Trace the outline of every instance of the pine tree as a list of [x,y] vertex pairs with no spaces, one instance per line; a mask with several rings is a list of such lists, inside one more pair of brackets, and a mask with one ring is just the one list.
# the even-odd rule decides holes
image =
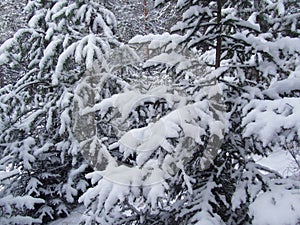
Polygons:
[[[296,103],[299,99],[298,73],[299,61],[298,38],[297,2],[290,1],[282,2],[247,1],[178,1],[178,6],[183,12],[183,20],[172,28],[173,34],[137,36],[129,42],[139,45],[147,45],[152,56],[143,67],[162,73],[167,73],[167,77],[172,79],[172,84],[167,85],[166,91],[162,91],[163,87],[142,94],[135,91],[116,95],[99,103],[95,107],[83,109],[86,113],[100,111],[101,117],[112,123],[115,119],[118,127],[124,126],[124,133],[114,135],[113,143],[100,142],[108,165],[103,171],[89,174],[95,186],[88,190],[80,199],[90,209],[83,219],[86,224],[93,222],[101,224],[229,224],[270,223],[262,218],[256,206],[262,201],[271,198],[275,201],[267,207],[279,204],[282,200],[279,195],[290,196],[293,190],[299,189],[299,183],[282,177],[277,172],[259,165],[252,159],[253,155],[267,156],[270,151],[279,147],[283,149],[290,140],[297,143],[299,127],[295,120],[299,115]],[[203,167],[201,161],[209,146],[208,139],[215,135],[219,139],[223,136],[214,134],[210,122],[217,124],[222,117],[222,109],[214,118],[216,103],[212,104],[206,89],[201,86],[198,81],[219,81],[220,92],[227,107],[224,138],[221,146],[213,150],[213,162]],[[195,71],[185,65],[194,65],[185,56],[182,46],[195,49],[208,68],[200,70],[201,66],[197,66]],[[294,215],[292,220],[281,219],[282,223],[293,224],[298,220],[294,201],[288,198],[288,213]],[[111,151],[115,151],[120,160],[126,160],[130,166],[119,165],[111,156]],[[275,127],[273,123],[275,118],[285,118]],[[162,100],[158,102],[156,93],[159,89]],[[180,115],[181,123],[178,124],[175,115]],[[195,131],[193,136],[188,135],[191,130]],[[134,105],[131,100],[125,103],[124,99],[133,99]],[[202,128],[203,132],[195,132]],[[273,119],[267,119],[271,114]],[[185,98],[189,100],[181,102]]]
[[116,23],[114,15],[100,4],[90,1],[46,1],[34,0],[28,2],[26,8],[29,20],[26,28],[18,30],[14,36],[3,44],[0,49],[1,64],[13,66],[22,76],[15,84],[6,85],[1,91],[1,118],[0,133],[1,159],[0,218],[1,224],[30,224],[43,223],[61,216],[66,216],[77,204],[77,200],[81,193],[85,191],[89,185],[84,175],[88,169],[88,163],[83,160],[72,127],[73,120],[72,115],[74,91],[80,79],[84,76],[85,72],[93,69],[93,65],[97,64],[104,65],[111,46],[119,44],[112,34]]
[[[179,214],[190,222],[202,222],[208,218],[214,224],[242,224],[259,221],[251,211],[251,205],[261,191],[265,191],[277,196],[275,190],[285,194],[294,184],[282,179],[278,174],[258,165],[253,161],[251,155],[256,154],[266,156],[272,149],[285,148],[291,141],[295,143],[299,140],[298,125],[293,119],[300,116],[294,101],[299,101],[299,77],[297,76],[299,64],[299,50],[296,43],[299,43],[299,24],[295,18],[299,17],[297,2],[293,1],[278,2],[250,1],[178,1],[178,5],[183,11],[183,20],[173,27],[174,32],[183,32],[179,39],[174,35],[179,42],[198,49],[203,60],[210,66],[218,68],[214,73],[219,72],[218,79],[226,84],[224,91],[224,100],[228,105],[228,114],[229,124],[220,153],[215,160],[216,168],[212,169],[209,173],[215,186],[208,187],[209,183],[205,183],[200,187],[195,186],[195,192],[199,194],[193,201],[182,204],[185,212]],[[200,198],[208,189],[211,197],[204,201]],[[273,121],[280,118],[281,122],[275,127]],[[150,45],[161,38],[152,38]],[[267,170],[267,176],[260,172],[263,170]],[[203,205],[205,201],[208,205]]]
[[[164,57],[153,58],[147,61],[144,66],[152,72],[149,79],[147,70],[140,74],[138,80],[143,83],[135,86],[132,81],[129,89],[99,101],[93,107],[85,106],[81,108],[82,114],[92,118],[94,114],[99,115],[101,125],[98,130],[98,136],[93,133],[89,140],[84,143],[92,159],[98,159],[94,165],[99,170],[88,175],[96,186],[89,189],[80,199],[88,209],[82,219],[85,224],[130,224],[134,223],[153,224],[162,222],[169,223],[175,222],[174,214],[165,215],[161,212],[173,211],[171,201],[182,198],[190,192],[194,179],[186,174],[187,168],[199,167],[206,167],[214,152],[206,151],[204,146],[208,147],[222,138],[223,112],[217,109],[219,103],[214,98],[221,90],[217,84],[206,82],[206,87],[200,88],[202,84],[197,84],[195,79],[199,77],[197,71],[202,65],[194,58],[180,54],[181,47],[176,47],[170,52],[164,52]],[[151,82],[152,86],[146,87],[147,80]],[[204,155],[202,160],[198,160],[197,155]],[[182,76],[180,80],[176,81],[176,76]],[[98,153],[94,149],[99,149]],[[168,187],[177,187],[173,189]]]
[[[87,206],[80,222],[86,224],[272,224],[272,218],[263,217],[259,211],[262,201],[269,209],[285,201],[290,218],[280,218],[281,224],[296,224],[299,219],[298,195],[294,194],[300,187],[299,182],[284,178],[275,171],[257,164],[253,159],[253,155],[267,156],[275,148],[288,148],[299,145],[299,52],[299,3],[293,0],[279,1],[199,1],[181,0],[176,4],[183,18],[171,29],[173,34],[135,36],[130,42],[130,46],[120,44],[113,35],[116,22],[112,13],[96,2],[80,0],[72,1],[45,1],[35,0],[28,3],[27,9],[30,13],[28,28],[22,29],[0,47],[0,63],[15,67],[24,76],[14,85],[7,85],[0,90],[0,107],[1,113],[0,128],[1,184],[0,188],[1,224],[24,224],[43,223],[69,213],[72,208],[78,205],[77,200]],[[149,58],[145,56],[144,48],[149,48]],[[157,0],[155,4],[162,5],[167,1]],[[96,170],[91,172],[88,163]]]

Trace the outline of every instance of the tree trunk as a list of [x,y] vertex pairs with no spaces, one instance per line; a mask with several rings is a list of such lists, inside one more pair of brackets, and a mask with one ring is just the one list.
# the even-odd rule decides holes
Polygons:
[[218,33],[217,40],[216,53],[215,64],[215,68],[219,68],[220,66],[221,58],[221,54],[222,36],[222,31],[221,18],[222,0],[217,0],[217,19]]

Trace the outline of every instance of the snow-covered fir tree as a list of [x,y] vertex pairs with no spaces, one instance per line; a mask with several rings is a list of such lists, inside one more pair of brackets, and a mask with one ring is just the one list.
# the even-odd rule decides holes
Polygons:
[[32,224],[45,223],[60,216],[66,216],[77,204],[77,199],[86,189],[88,185],[84,175],[89,165],[82,158],[72,131],[72,112],[74,91],[77,83],[83,76],[86,70],[91,70],[94,63],[99,62],[104,64],[111,46],[118,44],[113,35],[116,23],[114,15],[100,4],[90,1],[46,1],[34,0],[27,3],[26,10],[29,20],[26,28],[18,30],[13,37],[5,42],[0,49],[1,64],[13,67],[22,76],[16,83],[5,86],[1,91],[1,133],[0,140],[1,156],[0,163],[1,167],[0,178],[1,182],[0,191],[0,224]]
[[[82,217],[84,224],[130,224],[134,223],[153,224],[163,221],[171,223],[177,220],[172,213],[168,214],[168,211],[172,210],[173,203],[192,192],[192,183],[196,181],[186,173],[187,168],[205,168],[214,155],[214,144],[218,145],[223,136],[222,131],[224,124],[222,106],[216,97],[221,94],[221,89],[212,77],[207,81],[204,76],[201,83],[196,83],[197,73],[203,66],[195,58],[182,55],[180,47],[172,50],[145,62],[145,68],[153,71],[150,78],[152,83],[148,86],[141,82],[147,82],[147,73],[140,72],[139,77],[140,84],[132,85],[120,93],[104,99],[91,106],[82,106],[80,114],[92,117],[98,115],[100,123],[97,134],[93,132],[89,138],[82,142],[91,158],[93,164],[99,171],[88,174],[95,186],[89,189],[80,199],[87,208],[87,213]],[[160,82],[163,78],[170,81]],[[161,67],[153,69],[153,65]],[[159,217],[165,214],[160,220]],[[180,75],[181,79],[177,79]]]
[[[130,46],[118,43],[114,35],[117,23],[113,14],[103,6],[113,7],[110,1],[95,1],[76,0],[47,1],[35,0],[28,3],[27,8],[30,18],[27,28],[20,30],[0,47],[0,62],[15,68],[23,77],[13,85],[7,85],[0,90],[0,157],[0,224],[27,224],[44,223],[67,214],[81,202],[87,208],[78,223],[88,224],[233,224],[296,224],[299,220],[299,182],[283,177],[277,172],[256,163],[253,159],[254,155],[267,156],[270,152],[279,148],[288,150],[299,146],[300,117],[299,98],[300,85],[299,2],[291,0],[277,1],[177,0],[177,8],[182,17],[171,29],[170,33],[141,35],[130,40]],[[155,4],[165,9],[171,1],[156,0]],[[268,216],[264,209],[276,210],[276,216]],[[149,56],[145,56],[145,48],[149,50]],[[126,35],[121,40],[127,40],[131,35]]]
[[[151,36],[132,40],[139,43],[150,42],[150,46],[158,46],[173,45],[177,43],[184,43],[199,50],[201,59],[209,66],[217,68],[213,73],[218,73],[218,79],[226,85],[224,89],[224,100],[228,106],[228,125],[220,153],[215,161],[215,167],[208,171],[210,180],[204,181],[202,185],[196,186],[201,182],[196,182],[195,189],[196,197],[185,201],[180,207],[176,206],[174,217],[178,214],[185,219],[187,224],[193,223],[230,224],[242,224],[249,223],[262,224],[259,215],[255,217],[258,210],[253,208],[256,197],[260,201],[264,196],[274,197],[275,205],[281,204],[277,193],[290,195],[289,190],[294,187],[299,190],[299,186],[282,179],[279,175],[254,163],[252,156],[256,154],[266,155],[271,151],[291,145],[299,145],[299,127],[294,119],[299,117],[298,107],[295,102],[299,102],[299,25],[298,21],[299,15],[299,3],[292,1],[277,2],[251,1],[178,1],[178,7],[183,10],[183,20],[171,29],[175,32],[181,32],[182,36],[175,35],[168,41],[166,37],[159,36],[155,37]],[[300,218],[294,210],[294,201],[289,199],[290,212],[293,216],[293,221],[288,218],[281,218],[280,223],[294,224]],[[280,121],[274,127],[274,120]],[[267,170],[268,176],[261,172]],[[206,196],[205,200],[201,199],[202,195]],[[266,190],[266,195],[261,193]]]
[[[96,186],[88,190],[80,199],[90,209],[83,218],[86,225],[94,221],[100,224],[266,224],[274,220],[263,215],[259,206],[263,201],[270,202],[264,207],[272,208],[281,204],[287,205],[285,212],[290,216],[278,218],[277,223],[295,224],[299,219],[299,207],[295,206],[300,195],[292,195],[299,190],[299,182],[286,179],[276,172],[255,163],[252,157],[256,155],[267,156],[270,151],[283,148],[292,143],[297,144],[299,140],[298,106],[299,98],[299,31],[297,2],[231,1],[178,1],[178,6],[183,12],[182,20],[172,28],[173,34],[137,36],[129,43],[140,45],[147,45],[153,55],[143,66],[151,70],[155,66],[162,66],[160,73],[166,72],[168,77],[172,78],[173,84],[164,86],[141,93],[135,91],[121,93],[98,103],[94,107],[83,109],[84,113],[94,113],[99,109],[101,118],[108,122],[124,128],[124,132],[113,134],[114,139],[100,137],[113,142],[108,143],[98,140],[108,165],[103,171],[89,174]],[[218,89],[227,105],[226,121],[222,120],[224,114],[213,116],[216,111],[209,97],[208,90],[201,86],[201,81],[217,81],[221,82]],[[211,124],[220,124],[217,130],[222,131],[221,124],[225,125],[224,139],[222,145],[214,151],[213,163],[206,167],[201,167],[201,162],[209,146],[208,139],[215,135],[217,140],[224,136],[222,132],[217,135]],[[203,70],[189,71],[191,63],[183,54],[180,45],[197,50],[200,58],[209,67]],[[121,164],[112,159],[110,151],[117,151],[120,159],[126,159],[130,166]],[[275,126],[273,121],[280,118],[280,122]],[[160,111],[163,104],[164,114]],[[134,101],[125,103],[126,99]],[[286,196],[285,200],[279,196]]]

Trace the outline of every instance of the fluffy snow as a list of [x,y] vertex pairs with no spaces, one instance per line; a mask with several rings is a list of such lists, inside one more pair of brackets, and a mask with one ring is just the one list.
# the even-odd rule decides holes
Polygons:
[[150,34],[145,36],[139,35],[136,36],[132,38],[129,42],[131,44],[144,44],[149,43],[149,46],[148,44],[149,49],[156,49],[165,47],[167,51],[168,50],[171,49],[175,49],[183,39],[183,36],[176,34],[162,33],[164,34],[158,35]]
[[300,90],[300,77],[291,76],[286,79],[274,82],[265,92],[265,94],[269,96],[271,98],[276,99],[280,98],[280,96],[281,94],[290,93],[295,90]]
[[[254,156],[253,158],[257,163],[267,167],[268,168],[272,169],[278,172],[283,176],[285,177],[287,176],[291,176],[295,175],[293,170],[290,168],[293,167],[294,160],[290,154],[286,151],[278,149],[279,150],[277,150],[273,152],[267,157]],[[299,177],[300,175],[300,170],[299,172]]]
[[[291,134],[295,133],[300,137],[300,119],[299,121],[300,109],[299,98],[281,98],[283,99],[269,100],[253,100],[244,108],[243,113],[245,116],[242,122],[243,126],[245,126],[245,130],[244,137],[248,137],[253,136],[257,139],[262,141],[265,147],[266,146],[276,140],[280,140],[279,136],[281,132],[284,132],[284,129],[288,129]],[[285,135],[287,141],[292,141],[288,139],[294,136]]]
[[[175,65],[183,62],[186,61],[190,63],[185,57],[180,54],[178,54],[174,52],[173,52],[169,54],[167,53],[163,53],[150,59],[149,61],[148,59],[144,65],[144,67],[149,67],[153,65],[160,64],[165,64],[169,66],[175,66]],[[185,67],[188,68],[188,66]]]
[[15,197],[11,195],[7,195],[7,196],[1,198],[0,201],[0,206],[4,208],[8,207],[8,211],[7,212],[11,211],[9,210],[11,205],[15,205],[17,209],[18,208],[21,208],[25,206],[29,209],[34,209],[34,205],[37,204],[43,203],[46,202],[42,199],[36,198],[34,198],[28,195],[22,196],[23,197],[19,196]]
[[299,223],[300,219],[300,191],[290,190],[286,190],[282,191],[281,189],[270,192],[264,193],[258,196],[258,197],[250,206],[250,210],[251,214],[255,216],[253,220],[253,225],[294,225]]

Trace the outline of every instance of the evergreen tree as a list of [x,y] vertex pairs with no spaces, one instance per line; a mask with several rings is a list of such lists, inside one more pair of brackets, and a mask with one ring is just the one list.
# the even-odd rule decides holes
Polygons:
[[[261,215],[261,202],[266,208],[279,207],[283,201],[289,217],[276,218],[278,224],[294,224],[299,222],[299,195],[294,193],[299,190],[299,182],[283,177],[275,171],[257,164],[253,159],[253,155],[267,156],[270,152],[279,148],[288,149],[299,146],[299,65],[299,3],[293,0],[277,1],[217,1],[179,0],[176,5],[182,17],[169,33],[137,36],[130,40],[130,46],[119,44],[114,35],[116,21],[113,14],[96,1],[73,0],[49,1],[33,0],[26,5],[30,16],[27,28],[20,30],[0,47],[0,63],[14,67],[23,77],[13,85],[7,85],[0,90],[0,157],[0,199],[1,213],[0,222],[4,224],[24,224],[43,223],[67,214],[81,202],[87,207],[79,222],[84,224],[274,224],[274,219]],[[156,4],[164,7],[169,1],[155,0]],[[149,56],[145,57],[144,48],[149,49]],[[96,171],[90,172],[89,163]]]
[[[93,164],[99,170],[88,175],[96,186],[89,189],[80,199],[87,208],[87,213],[82,217],[84,224],[116,224],[149,223],[153,224],[162,222],[169,223],[175,222],[176,217],[164,215],[172,208],[172,202],[185,196],[192,191],[191,187],[194,179],[185,173],[194,167],[196,168],[207,167],[214,153],[204,148],[206,147],[215,150],[213,144],[222,138],[222,131],[223,123],[222,110],[218,110],[218,99],[213,98],[221,91],[217,84],[206,82],[207,87],[199,88],[204,84],[199,84],[194,80],[198,77],[197,70],[202,67],[195,58],[176,53],[181,48],[175,48],[173,52],[164,53],[164,57],[153,58],[144,65],[152,71],[151,77],[152,87],[147,87],[143,82],[147,81],[147,71],[143,79],[143,73],[138,77],[142,85],[131,85],[121,93],[112,96],[99,101],[92,107],[84,105],[80,110],[82,114],[92,118],[94,114],[99,115],[101,125],[98,129],[98,135],[93,134],[81,145],[85,145],[92,159],[99,159]],[[160,82],[163,78],[168,79],[175,82]],[[152,69],[154,65],[160,65],[160,69]],[[178,75],[184,78],[176,81]],[[203,155],[202,161],[198,156]],[[177,187],[173,189],[168,187]]]
[[[101,102],[92,108],[83,109],[86,113],[100,111],[101,117],[112,121],[121,116],[120,122],[125,126],[124,133],[117,135],[113,142],[106,145],[100,142],[108,165],[102,172],[96,172],[90,175],[96,186],[88,190],[80,199],[90,208],[83,221],[88,225],[92,221],[101,224],[227,224],[271,223],[262,218],[256,206],[262,201],[271,198],[275,201],[266,207],[277,205],[283,200],[279,196],[291,196],[292,190],[299,189],[299,183],[293,180],[285,179],[278,173],[258,164],[252,159],[253,155],[267,156],[269,152],[277,148],[285,148],[287,143],[299,140],[299,126],[295,119],[299,116],[298,107],[295,102],[299,102],[298,67],[299,50],[298,23],[297,2],[289,1],[284,2],[244,1],[178,1],[178,6],[183,12],[183,20],[173,27],[172,31],[180,34],[149,35],[136,37],[129,41],[133,44],[147,45],[152,56],[143,66],[152,70],[157,66],[162,66],[158,73],[167,72],[167,77],[171,77],[173,82],[164,92],[160,89],[159,95],[164,101],[157,103],[156,91],[152,90],[142,95],[134,92],[120,94]],[[207,140],[216,134],[214,141],[222,139],[222,135],[214,133],[210,123],[217,124],[222,117],[222,113],[216,117],[214,108],[208,93],[196,80],[205,81],[218,81],[224,84],[218,85],[228,108],[223,124],[226,124],[223,143],[211,152],[213,163],[201,167],[201,160],[211,144]],[[194,48],[208,67],[204,71],[199,69],[191,72],[187,65],[194,65],[184,56],[183,45],[190,49]],[[281,218],[282,223],[292,224],[298,221],[294,200],[288,198],[286,213],[294,215],[293,219]],[[119,164],[105,153],[110,150],[119,151],[119,159],[127,159],[130,167]],[[163,97],[168,94],[176,89],[176,98]],[[279,118],[284,119],[274,127],[273,120]],[[175,115],[180,115],[181,123],[177,123]],[[157,107],[145,109],[146,103]],[[147,119],[145,124],[141,119],[145,114]],[[194,130],[194,136],[188,136],[190,130]],[[134,104],[130,101],[126,103],[123,99],[133,99]],[[163,114],[159,109],[165,103]],[[182,103],[181,98],[190,100]],[[211,106],[202,108],[206,103]],[[201,128],[206,131],[198,133]],[[203,120],[210,122],[202,124]],[[138,127],[132,126],[139,123]]]
[[92,70],[94,63],[104,64],[111,46],[119,44],[112,34],[116,23],[114,15],[100,4],[90,1],[46,1],[34,0],[28,2],[26,8],[29,19],[27,27],[17,31],[13,38],[9,39],[1,46],[0,51],[1,64],[13,66],[22,76],[15,84],[6,85],[1,91],[1,134],[0,138],[1,158],[0,218],[1,224],[28,224],[43,223],[68,214],[77,204],[78,197],[89,185],[84,176],[89,166],[83,159],[78,148],[72,129],[72,114],[74,90],[76,85],[83,76],[86,70]]
[[[228,106],[228,126],[220,153],[216,158],[214,163],[215,167],[207,171],[210,179],[203,182],[198,181],[194,187],[195,196],[184,202],[181,207],[177,205],[173,216],[178,214],[188,223],[208,223],[207,219],[213,224],[244,224],[253,221],[260,225],[259,219],[251,210],[251,205],[262,191],[270,192],[276,201],[281,201],[276,197],[277,191],[283,194],[296,184],[282,179],[276,172],[263,168],[252,160],[252,154],[267,156],[270,151],[280,148],[285,149],[291,142],[297,145],[299,138],[299,127],[294,119],[299,116],[298,108],[295,102],[299,100],[299,79],[298,75],[299,57],[299,24],[295,18],[299,18],[298,5],[296,1],[275,2],[253,1],[178,1],[178,5],[183,11],[183,20],[171,29],[175,32],[182,32],[182,36],[173,35],[172,39],[157,44],[162,36],[144,38],[144,43],[147,38],[150,45],[167,46],[178,42],[198,49],[202,60],[209,66],[213,66],[217,69],[213,73],[218,73],[218,80],[226,84],[224,91],[224,100]],[[274,120],[279,121],[279,117],[281,122],[274,126]],[[268,176],[264,175],[261,170],[267,170]],[[197,179],[203,180],[203,175]],[[205,199],[201,196],[210,196]],[[292,208],[293,203],[289,202]],[[295,186],[299,188],[299,184]]]

